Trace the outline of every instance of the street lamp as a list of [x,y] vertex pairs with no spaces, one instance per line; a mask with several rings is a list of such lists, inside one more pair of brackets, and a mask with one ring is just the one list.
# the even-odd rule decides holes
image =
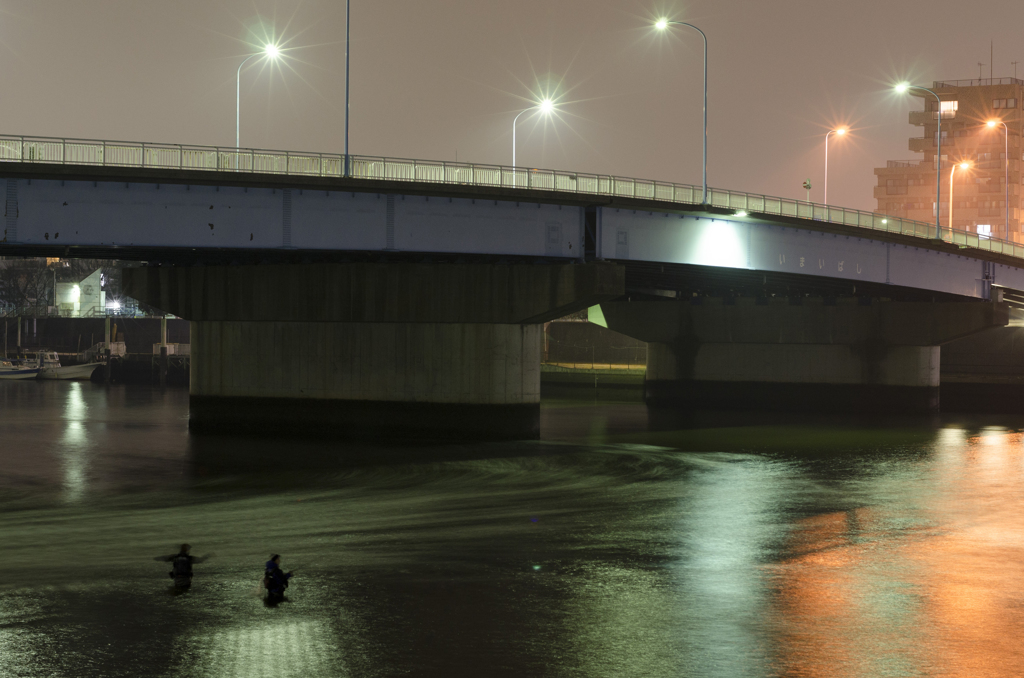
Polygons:
[[702,30],[691,24],[683,22],[671,21],[663,18],[656,22],[655,27],[659,30],[665,31],[670,25],[675,25],[687,27],[697,31],[702,36],[704,43],[704,60],[703,73],[704,77],[703,98],[703,180],[702,205],[708,204],[707,161],[707,78],[708,56],[707,38]]
[[263,56],[272,60],[276,60],[280,55],[280,50],[275,44],[267,44],[263,51],[252,54],[242,61],[237,71],[236,86],[236,149],[240,147],[240,76],[242,68],[250,59],[259,56]]
[[951,236],[953,232],[953,180],[956,169],[967,170],[972,166],[966,162],[958,164],[954,164],[951,170],[950,181],[949,208],[949,216],[948,220],[949,224],[949,228]]
[[549,115],[555,110],[555,104],[550,98],[546,98],[537,104],[520,112],[514,119],[513,124],[512,157],[512,166],[514,170],[516,166],[516,124],[520,116],[525,113],[535,109],[539,110],[543,115]]
[[990,120],[986,123],[989,128],[994,128],[1000,123],[1004,128],[1004,144],[1005,168],[1004,172],[1005,176],[1004,180],[1005,188],[1005,200],[1004,198],[1006,212],[1005,221],[1006,237],[1010,240],[1009,231],[1009,210],[1008,189],[1009,185],[1008,176],[1009,161],[1008,148],[1008,126],[1001,120]]
[[344,176],[348,177],[350,173],[349,146],[349,127],[350,105],[350,27],[351,23],[350,18],[350,0],[346,0],[346,36],[345,59],[345,120],[344,143],[344,153],[345,157]]
[[941,124],[942,114],[940,97],[933,91],[927,88],[901,83],[895,87],[896,92],[901,93],[905,93],[912,89],[920,90],[928,93],[935,97],[938,104],[937,118],[938,122],[938,127],[936,136],[937,142],[937,155],[936,160],[937,180],[936,207],[935,205],[936,219],[936,240],[941,238],[940,214],[941,198]]
[[847,130],[846,128],[838,128],[840,129],[831,130],[826,134],[825,141],[825,171],[824,194],[824,205],[828,205],[827,195],[828,175],[828,142],[830,134],[835,134],[838,136],[842,136],[846,134]]

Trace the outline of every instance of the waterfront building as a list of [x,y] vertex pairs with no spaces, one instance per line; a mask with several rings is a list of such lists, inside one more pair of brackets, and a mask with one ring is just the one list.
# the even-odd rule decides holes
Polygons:
[[[909,112],[909,123],[923,129],[921,136],[909,138],[908,150],[919,155],[912,160],[889,160],[886,166],[873,170],[878,180],[875,190],[876,212],[890,216],[928,222],[934,220],[938,208],[943,229],[948,226],[949,210],[950,174],[954,164],[969,163],[969,170],[957,169],[953,177],[953,228],[1023,243],[1020,211],[1022,146],[1021,141],[1024,80],[1013,78],[981,79],[934,82],[932,87],[942,104],[928,93],[917,89],[907,90],[923,100],[924,110]],[[936,208],[936,154],[939,144],[939,118],[941,114],[941,203]]]

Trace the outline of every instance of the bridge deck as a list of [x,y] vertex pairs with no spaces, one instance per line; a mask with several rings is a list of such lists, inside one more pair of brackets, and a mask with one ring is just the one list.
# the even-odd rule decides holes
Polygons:
[[[0,136],[0,162],[140,170],[136,180],[215,182],[230,185],[254,184],[284,186],[279,177],[298,179],[297,186],[338,186],[330,179],[342,179],[347,190],[395,190],[394,185],[443,185],[446,196],[455,188],[477,188],[492,196],[497,188],[503,199],[532,201],[539,198],[564,204],[608,204],[602,201],[614,197],[643,201],[642,209],[701,205],[700,186],[616,176],[520,167],[337,154],[229,148],[175,144],[13,136]],[[858,210],[744,192],[710,188],[709,205],[721,209],[827,223],[926,239],[935,238],[935,225]],[[944,231],[941,238],[955,245],[1024,259],[1024,245],[962,231]],[[176,175],[168,175],[165,170],[179,170]],[[4,168],[3,175],[11,177],[10,170]],[[309,179],[328,180],[310,184]],[[223,175],[236,175],[233,181]],[[121,176],[115,171],[107,176]]]
[[642,271],[642,279],[669,284],[692,275],[685,270],[758,272],[767,290],[769,280],[831,280],[834,289],[880,286],[988,299],[993,285],[1024,291],[1024,247],[959,231],[934,240],[933,225],[760,195],[712,190],[712,205],[699,205],[699,187],[556,171],[350,156],[350,176],[344,176],[343,156],[143,144],[0,138],[0,178],[6,178],[5,226],[0,241],[0,255],[93,257],[181,262],[365,257],[524,260],[614,259]]

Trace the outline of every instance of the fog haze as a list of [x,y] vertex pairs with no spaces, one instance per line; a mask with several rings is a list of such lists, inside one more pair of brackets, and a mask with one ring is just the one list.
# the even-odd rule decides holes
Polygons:
[[[841,2],[721,0],[680,3],[597,0],[518,0],[508,3],[474,0],[353,0],[351,152],[359,154],[511,164],[511,119],[537,97],[549,93],[560,102],[559,116],[547,122],[525,114],[520,120],[518,164],[693,183],[701,181],[701,42],[699,34],[677,26],[664,36],[649,27],[661,15],[700,26],[709,38],[709,182],[711,186],[803,198],[802,180],[812,179],[814,199],[821,200],[824,134],[832,125],[850,124],[855,134],[830,146],[830,203],[872,210],[872,168],[890,159],[911,158],[906,138],[921,134],[906,121],[920,100],[892,96],[890,84],[903,79],[926,85],[937,79],[969,78],[989,75],[990,40],[994,43],[994,76],[1013,76],[1012,61],[1024,61],[1019,29],[1024,19],[1024,4],[1010,0],[968,3],[917,0]],[[270,68],[254,59],[242,74],[242,146],[333,152],[343,151],[345,5],[343,1],[187,0],[160,3],[131,0],[9,0],[0,4],[4,133],[233,146],[236,68],[267,34],[288,50],[286,64]]]

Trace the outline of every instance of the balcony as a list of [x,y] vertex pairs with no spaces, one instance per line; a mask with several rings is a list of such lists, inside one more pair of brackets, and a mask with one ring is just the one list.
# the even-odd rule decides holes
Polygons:
[[1001,207],[997,208],[978,208],[978,217],[993,217],[1004,216],[1005,218],[1006,211],[1005,207]]
[[920,126],[928,124],[934,121],[933,112],[927,111],[909,111],[909,123],[912,125]]
[[887,161],[886,168],[900,168],[919,167],[922,161],[916,159],[914,160],[891,160]]
[[919,137],[909,139],[908,149],[912,152],[919,152],[931,151],[935,148],[932,137]]
[[[911,111],[909,114],[909,123],[913,125],[920,126],[930,124],[934,124],[938,119],[938,111]],[[956,116],[956,111],[947,111],[943,114],[942,121],[953,120]]]

